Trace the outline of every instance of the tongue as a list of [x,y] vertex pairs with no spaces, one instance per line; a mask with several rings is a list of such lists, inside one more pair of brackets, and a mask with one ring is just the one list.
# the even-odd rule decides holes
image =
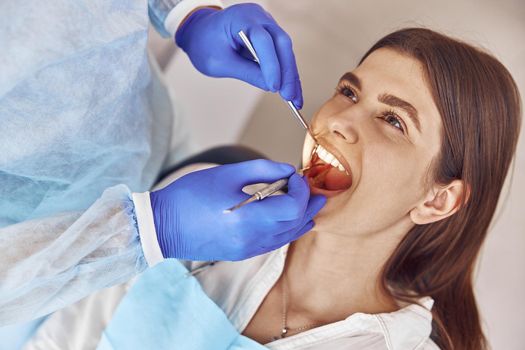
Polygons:
[[352,184],[352,178],[344,173],[333,167],[327,172],[324,183],[326,189],[333,191],[340,190],[344,190],[350,188]]

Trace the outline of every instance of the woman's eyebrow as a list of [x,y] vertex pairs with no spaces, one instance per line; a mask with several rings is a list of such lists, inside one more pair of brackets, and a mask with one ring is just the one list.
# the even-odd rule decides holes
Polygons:
[[340,79],[340,81],[345,80],[347,80],[348,81],[358,89],[361,90],[361,81],[355,74],[351,72],[346,72]]
[[388,94],[382,94],[378,97],[378,101],[393,107],[398,107],[406,111],[406,112],[420,134],[421,132],[421,128],[420,121],[418,117],[418,113],[416,108],[408,102],[401,99],[395,96]]

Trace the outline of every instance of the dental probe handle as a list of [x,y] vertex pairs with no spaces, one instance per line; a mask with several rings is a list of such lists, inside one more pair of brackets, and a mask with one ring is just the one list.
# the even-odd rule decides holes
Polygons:
[[254,196],[258,196],[257,200],[261,200],[273,194],[283,188],[288,184],[288,178],[284,178],[276,181],[272,183],[255,193]]
[[[316,140],[304,118],[296,107],[292,101],[286,101],[289,107],[292,111],[294,116],[300,123],[313,139]],[[245,33],[241,30],[238,34],[248,50],[252,54],[253,60],[260,65],[260,61],[253,46],[248,38]]]
[[229,213],[249,203],[262,200],[267,197],[271,195],[285,187],[288,183],[288,179],[284,178],[276,181],[266,186],[257,192],[247,199],[236,205],[223,211],[225,213]]

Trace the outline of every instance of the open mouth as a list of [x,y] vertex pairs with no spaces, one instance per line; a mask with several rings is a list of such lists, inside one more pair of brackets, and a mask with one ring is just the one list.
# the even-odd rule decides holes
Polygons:
[[344,160],[340,160],[321,145],[318,145],[313,149],[309,165],[304,171],[304,174],[307,178],[312,191],[321,194],[331,197],[336,195],[348,189],[352,186],[352,176],[347,164],[343,165]]

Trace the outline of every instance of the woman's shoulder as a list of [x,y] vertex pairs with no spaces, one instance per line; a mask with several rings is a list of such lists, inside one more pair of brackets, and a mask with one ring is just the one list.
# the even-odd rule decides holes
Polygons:
[[428,338],[421,346],[422,347],[417,348],[417,350],[440,350],[440,348],[435,343],[432,339]]
[[347,319],[347,322],[357,321],[362,328],[372,332],[377,332],[383,335],[387,344],[393,349],[413,349],[424,350],[439,349],[436,345],[430,338],[432,330],[432,316],[431,309],[433,305],[433,299],[429,297],[423,297],[414,303],[400,304],[400,308],[397,311],[374,314],[354,314]]

